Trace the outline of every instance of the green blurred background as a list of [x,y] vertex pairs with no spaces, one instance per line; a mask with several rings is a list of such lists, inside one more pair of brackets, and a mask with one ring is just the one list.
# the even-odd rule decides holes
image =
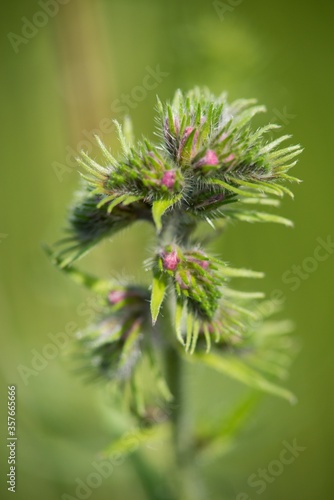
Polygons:
[[[65,492],[75,496],[76,478],[86,479],[97,452],[111,442],[121,421],[104,389],[87,386],[74,376],[60,354],[24,382],[17,367],[30,367],[36,350],[40,354],[52,335],[63,331],[70,321],[82,327],[88,320],[75,311],[88,297],[50,265],[39,244],[54,241],[61,235],[68,203],[78,184],[78,173],[69,165],[68,149],[82,146],[94,150],[88,131],[104,128],[103,139],[116,148],[115,135],[108,120],[122,117],[119,102],[132,95],[129,107],[137,133],[152,136],[155,95],[169,99],[177,88],[187,89],[204,84],[217,93],[226,90],[231,98],[255,97],[269,109],[265,121],[275,121],[306,148],[294,173],[305,181],[295,189],[296,201],[285,200],[281,213],[295,221],[295,230],[269,225],[234,224],[214,248],[233,264],[267,272],[262,287],[269,294],[275,289],[283,290],[286,316],[294,320],[301,349],[286,383],[300,399],[296,407],[266,395],[227,453],[202,469],[210,500],[245,498],[323,500],[333,498],[333,347],[333,256],[332,252],[299,282],[296,291],[281,277],[295,265],[308,265],[318,244],[317,239],[333,236],[333,155],[329,147],[333,139],[333,23],[334,5],[330,0],[302,1],[229,0],[218,2],[171,0],[167,2],[148,0],[70,0],[40,16],[47,1],[19,0],[3,5],[1,20],[1,64],[2,162],[0,244],[1,279],[0,288],[1,318],[1,398],[6,408],[7,385],[17,384],[18,465],[16,499],[60,499]],[[148,255],[152,234],[143,224],[103,245],[82,262],[90,271],[147,279],[139,264]],[[190,370],[186,373],[187,395],[198,420],[216,418],[228,408],[229,401],[246,389],[213,373]],[[147,499],[130,460],[126,461],[92,493],[92,499]],[[260,495],[247,484],[248,477],[279,457],[284,439],[307,448]],[[1,498],[11,498],[6,489],[6,414],[1,412]],[[169,447],[161,444],[154,450],[145,450],[152,462],[163,465]],[[145,76],[158,66],[163,74],[154,89],[145,89]],[[27,27],[30,20],[41,27]]]

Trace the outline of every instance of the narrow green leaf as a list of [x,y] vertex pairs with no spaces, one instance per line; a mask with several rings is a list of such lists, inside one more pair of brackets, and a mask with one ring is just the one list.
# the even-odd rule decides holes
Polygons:
[[240,210],[235,208],[231,209],[227,206],[223,215],[233,217],[242,221],[249,222],[269,222],[282,224],[288,227],[293,227],[292,221],[283,217],[263,212],[253,211],[248,211]]
[[262,191],[269,194],[273,195],[274,194],[283,195],[278,191],[280,190],[275,189],[275,186],[271,186],[271,185],[259,182],[256,180],[253,182],[244,181],[244,180],[236,178],[237,177],[227,176],[230,181],[245,187],[252,188],[250,189]]
[[248,300],[249,299],[261,299],[265,297],[264,293],[260,292],[243,292],[236,290],[235,290],[228,288],[224,288],[224,295],[230,297],[244,299]]
[[98,163],[89,156],[86,152],[82,151],[81,150],[81,155],[84,160],[89,165],[94,169],[104,176],[104,177],[109,174],[109,170]]
[[134,195],[130,195],[126,197],[122,202],[123,205],[128,205],[135,202],[140,200],[143,199],[143,196],[139,195],[138,196]]
[[131,119],[129,116],[125,116],[123,123],[123,131],[124,137],[127,143],[130,147],[133,146],[135,141],[133,129],[133,124]]
[[215,185],[219,185],[223,187],[227,190],[234,192],[237,194],[244,196],[253,197],[258,197],[258,194],[256,193],[241,189],[238,188],[230,184],[219,179],[214,179],[209,183]]
[[175,138],[177,136],[174,122],[174,118],[172,109],[170,105],[167,106],[168,117],[168,121],[169,129],[171,133]]
[[108,206],[107,212],[110,213],[111,213],[114,208],[125,200],[129,196],[126,194],[124,194],[119,196],[112,201],[111,202]]
[[239,130],[249,123],[255,115],[262,112],[266,112],[266,107],[262,105],[258,105],[260,106],[255,106],[248,109],[239,114],[237,118],[234,123],[234,129],[239,129]]
[[193,316],[191,313],[188,313],[187,316],[187,326],[186,345],[186,352],[189,352],[189,348],[190,349],[193,332],[194,317]]
[[291,135],[285,135],[271,142],[262,148],[259,152],[259,156],[267,153],[271,151],[277,147],[280,144],[291,137]]
[[198,129],[194,128],[187,138],[184,144],[182,151],[182,160],[189,161],[191,157],[192,153],[194,139],[196,132],[197,134],[197,130]]
[[247,204],[258,204],[270,206],[279,207],[280,205],[280,201],[276,199],[268,198],[241,198],[239,201],[239,202]]
[[241,269],[234,268],[227,266],[222,266],[220,270],[223,275],[229,277],[236,277],[257,278],[263,278],[265,273],[261,272],[257,272],[246,269],[240,268]]
[[118,136],[122,149],[125,154],[129,154],[130,152],[130,146],[127,141],[120,124],[117,120],[115,120],[113,121],[115,125],[117,130]]
[[[102,181],[106,178],[106,174],[101,172],[100,170],[88,164],[88,161],[83,159],[79,157],[77,157],[76,160],[78,164],[95,177],[101,180]],[[87,156],[86,154],[86,159],[91,159]],[[85,154],[85,153],[81,153],[83,157]]]
[[106,147],[102,141],[99,136],[96,135],[94,136],[105,158],[109,164],[113,166],[117,164],[117,161]]
[[302,182],[302,180],[293,176],[287,175],[289,174],[282,174],[280,177],[291,182],[295,182],[300,183]]
[[179,300],[176,301],[175,316],[175,325],[177,338],[182,345],[185,345],[184,340],[182,334],[182,325],[183,307],[183,303]]
[[190,354],[193,354],[195,351],[199,334],[200,328],[200,324],[199,320],[195,319],[193,324],[193,328],[192,343],[190,351]]
[[248,366],[239,359],[231,356],[220,356],[210,353],[208,354],[195,354],[189,359],[203,363],[212,368],[251,387],[283,398],[287,400],[291,403],[296,403],[296,398],[290,391],[275,384],[267,380],[259,373]]
[[104,197],[97,205],[98,210],[99,209],[106,204],[117,198],[117,195],[113,194],[112,195]]
[[152,286],[151,305],[150,303],[151,309],[152,320],[153,324],[155,324],[164,298],[167,286],[167,280],[165,276],[161,274],[162,275],[154,275],[153,280]]

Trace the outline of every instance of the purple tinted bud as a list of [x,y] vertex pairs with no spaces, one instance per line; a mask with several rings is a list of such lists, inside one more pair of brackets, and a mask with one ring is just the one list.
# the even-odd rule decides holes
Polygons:
[[219,160],[217,154],[212,150],[208,150],[206,153],[205,157],[202,159],[204,160],[206,165],[211,165],[213,166],[218,164],[219,162]]
[[166,270],[173,271],[175,271],[180,261],[176,250],[172,250],[171,252],[162,254],[163,266]]
[[204,269],[208,269],[209,266],[209,262],[207,261],[202,260],[204,261],[198,261],[198,264]]
[[169,170],[165,172],[162,179],[162,184],[168,188],[169,189],[173,188],[175,183],[176,177],[176,172],[173,170]]
[[123,290],[113,290],[109,293],[108,298],[109,302],[113,305],[117,304],[123,300],[127,297],[127,292]]
[[207,151],[204,157],[199,160],[196,164],[195,167],[206,166],[215,166],[219,164],[219,160],[217,154],[212,150],[207,150]]
[[[195,128],[191,126],[185,128],[180,144],[180,153],[182,156],[182,151],[185,144],[188,138]],[[193,156],[195,153],[196,148],[199,134],[199,132],[197,128],[196,130],[193,138],[192,151]]]

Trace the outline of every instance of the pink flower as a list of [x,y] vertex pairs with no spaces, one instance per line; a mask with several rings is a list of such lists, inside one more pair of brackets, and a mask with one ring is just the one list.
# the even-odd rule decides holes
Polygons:
[[177,254],[176,250],[173,250],[169,253],[163,253],[162,257],[163,261],[163,267],[167,270],[171,271],[175,271],[180,261],[180,260]]
[[163,174],[162,183],[165,186],[169,189],[172,189],[174,186],[176,178],[176,172],[173,170],[168,170]]

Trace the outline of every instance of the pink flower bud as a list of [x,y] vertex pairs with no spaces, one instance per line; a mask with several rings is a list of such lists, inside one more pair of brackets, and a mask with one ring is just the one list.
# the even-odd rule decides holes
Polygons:
[[127,297],[127,292],[123,290],[113,290],[109,293],[108,298],[109,302],[113,305],[117,304],[123,300]]
[[200,261],[198,261],[198,264],[204,269],[208,269],[209,265],[209,262],[204,260]]
[[[180,144],[179,154],[182,156],[182,152],[185,144],[188,138],[195,128],[191,126],[185,128]],[[197,142],[199,134],[199,132],[197,128],[196,130],[193,138],[192,151],[192,155],[194,155],[196,151]]]
[[175,271],[180,261],[180,260],[175,249],[170,252],[168,253],[163,253],[162,257],[163,261],[163,267],[167,270],[171,271]]
[[168,170],[163,174],[162,183],[165,186],[169,189],[172,189],[174,186],[176,178],[176,172],[173,170]]
[[219,160],[217,154],[212,150],[207,150],[207,151],[204,157],[199,160],[196,164],[195,167],[206,166],[214,166],[219,164]]

